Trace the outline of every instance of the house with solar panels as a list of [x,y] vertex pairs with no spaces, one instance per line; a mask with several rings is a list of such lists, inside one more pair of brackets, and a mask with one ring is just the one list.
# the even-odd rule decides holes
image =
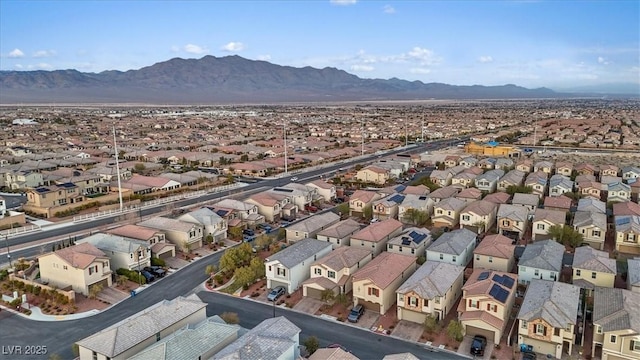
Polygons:
[[458,307],[458,318],[463,327],[465,335],[471,336],[480,335],[485,336],[488,342],[499,344],[507,325],[511,311],[515,301],[517,275],[509,273],[493,271],[484,269],[475,269],[470,277],[462,288],[462,298]]
[[376,219],[382,220],[391,218],[396,219],[398,218],[399,206],[403,201],[406,196],[402,194],[396,193],[379,200],[374,201],[372,209],[373,214],[373,218],[378,218]]
[[417,257],[425,255],[426,247],[430,245],[432,241],[431,233],[428,229],[424,228],[411,227],[404,230],[403,233],[393,238],[387,242],[387,252],[395,253],[403,255],[409,255]]
[[615,216],[616,246],[616,250],[623,253],[636,254],[640,254],[640,216],[630,215],[624,215],[622,216]]

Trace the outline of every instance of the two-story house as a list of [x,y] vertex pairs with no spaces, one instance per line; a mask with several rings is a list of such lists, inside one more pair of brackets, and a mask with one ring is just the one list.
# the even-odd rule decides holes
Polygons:
[[530,347],[534,352],[554,357],[559,360],[563,354],[571,354],[576,335],[575,328],[577,324],[578,306],[580,299],[580,289],[576,286],[555,281],[533,279],[528,287],[517,318],[518,322],[518,343]]
[[602,164],[601,166],[600,164],[599,175],[600,179],[604,176],[618,176],[619,172],[620,172],[620,168],[617,166],[609,164]]
[[[239,224],[228,222],[228,226],[233,227],[238,226],[259,224],[265,222],[265,217],[258,212],[258,207],[254,204],[234,199],[228,198],[220,201],[214,204],[215,209],[219,208],[232,210],[236,215],[236,219],[239,219],[241,224]],[[286,191],[285,192],[295,200],[297,198]],[[283,193],[274,190],[281,188],[274,188],[273,191],[277,193]]]
[[433,210],[434,201],[426,195],[406,194],[402,203],[398,207],[398,220],[404,223],[412,223],[414,219],[409,214],[416,211],[423,213],[427,215],[431,215]]
[[553,210],[545,209],[536,209],[535,212],[532,225],[532,237],[533,241],[543,240],[552,238],[549,234],[549,229],[554,226],[561,226],[565,225],[566,217],[566,213],[562,211]]
[[362,229],[361,224],[350,218],[345,220],[340,221],[337,223],[317,232],[316,237],[318,240],[330,242],[332,245],[333,249],[343,246],[349,246],[351,237],[351,236]]
[[151,256],[151,247],[147,242],[135,239],[104,233],[98,233],[76,241],[79,244],[85,243],[89,243],[99,249],[109,257],[111,268],[116,269],[123,268],[129,270],[140,270],[146,266],[150,266]]
[[600,287],[596,287],[593,302],[593,333],[592,354],[600,354],[602,359],[621,359],[628,360],[640,358],[640,314],[638,310],[640,306],[640,293],[635,293],[624,289]]
[[525,173],[529,173],[533,171],[533,161],[530,159],[526,158],[517,162],[516,167],[516,169]]
[[468,203],[470,203],[481,199],[483,195],[482,191],[476,188],[465,188],[467,189],[462,189],[455,197]]
[[183,251],[186,252],[202,247],[204,235],[204,226],[199,224],[195,224],[165,217],[153,217],[137,224],[137,225],[157,230],[164,232],[167,240]]
[[112,286],[112,271],[110,265],[110,259],[105,253],[89,243],[82,243],[39,256],[38,259],[41,281],[48,283],[51,286],[55,286],[59,288],[65,288],[70,286],[74,291],[82,294],[88,297],[91,287],[99,285],[105,288]]
[[515,245],[513,244],[511,239],[499,234],[486,236],[477,246],[473,252],[474,256],[473,269],[483,268],[488,270],[492,270],[504,272],[509,272],[512,270],[515,263]]
[[463,282],[464,267],[447,263],[428,261],[421,266],[396,290],[397,312],[398,319],[423,324],[428,315],[438,320],[444,319],[453,308],[460,295]]
[[271,289],[278,286],[284,286],[288,294],[291,293],[299,288],[305,280],[309,279],[310,269],[312,264],[332,251],[332,247],[330,243],[323,241],[308,238],[297,242],[270,256],[265,259],[265,270],[267,282],[267,288]]
[[[606,214],[606,203],[602,201],[596,199],[590,198],[583,198],[578,200],[578,204],[576,210],[578,211],[593,212],[597,212],[602,214]],[[614,204],[614,208],[617,204]],[[618,203],[623,204],[625,203]],[[615,211],[614,214],[615,216]]]
[[490,193],[495,191],[497,187],[498,182],[505,174],[504,170],[498,169],[494,169],[496,170],[491,170],[475,178],[475,184],[476,188],[482,191],[488,192]]
[[528,214],[529,212],[527,208],[519,205],[505,204],[501,204],[498,209],[497,216],[497,225],[499,233],[508,237],[516,239],[521,239],[526,231],[528,226],[529,220]]
[[340,221],[340,215],[329,211],[311,216],[285,228],[286,230],[285,236],[287,243],[292,243],[307,238],[315,238],[319,232],[332,226]]
[[425,254],[426,247],[430,245],[432,241],[431,233],[428,229],[424,228],[411,227],[403,230],[401,234],[391,239],[387,243],[387,252],[397,253],[403,255],[409,255],[417,257],[424,256]]
[[467,205],[460,213],[460,228],[465,228],[479,234],[484,232],[491,228],[495,224],[498,205],[497,204],[484,200],[478,200]]
[[591,296],[592,292],[595,287],[614,287],[615,278],[617,274],[617,269],[616,260],[610,258],[607,252],[596,250],[589,246],[582,246],[575,249],[573,260],[573,266],[572,283],[580,288],[585,289],[587,296]]
[[626,166],[621,169],[622,174],[622,179],[628,182],[631,180],[640,178],[640,167],[634,166]]
[[539,279],[555,281],[559,280],[563,264],[562,262],[565,250],[564,246],[553,240],[543,240],[526,246],[518,262],[518,278],[520,283],[526,285],[534,279]]
[[555,174],[564,175],[562,176],[570,177],[572,174],[573,168],[573,164],[569,162],[565,162],[559,161],[555,163]]
[[458,229],[443,234],[430,245],[427,248],[426,253],[427,261],[444,262],[465,267],[471,261],[477,240],[477,234],[467,229]]
[[511,311],[515,301],[517,276],[513,274],[476,268],[462,288],[462,297],[457,310],[459,319],[463,327],[466,336],[484,335],[489,343],[499,344],[504,334]]
[[367,309],[375,311],[382,315],[386,313],[396,301],[396,290],[416,271],[417,267],[416,258],[411,256],[395,254],[387,252],[383,252],[368,263],[353,275],[353,295],[354,305],[362,304]]
[[310,278],[302,282],[303,291],[303,295],[321,300],[323,291],[327,290],[331,290],[336,294],[346,294],[352,291],[352,275],[359,269],[363,267],[373,258],[371,252],[366,249],[356,248],[345,246],[332,251],[312,264],[310,270]]
[[336,198],[336,189],[335,185],[321,179],[320,179],[307,183],[306,186],[310,187],[315,188],[318,195],[326,202],[330,202]]
[[599,182],[591,181],[584,181],[577,184],[577,190],[581,196],[600,200],[602,196],[603,184]]
[[519,170],[515,169],[508,172],[498,180],[497,186],[497,190],[505,192],[511,186],[517,187],[523,185],[524,179],[526,174]]
[[552,197],[549,196],[545,197],[543,203],[544,209],[554,210],[561,211],[565,213],[570,212],[573,203],[572,199],[564,195]]
[[428,196],[435,203],[437,203],[445,199],[453,197],[459,193],[461,189],[459,187],[451,186],[447,186],[445,187],[439,188],[431,192]]
[[616,236],[616,250],[623,253],[636,254],[636,255],[640,254],[640,216],[632,215],[623,215],[621,216],[615,216],[614,220]]
[[457,198],[446,198],[436,203],[433,208],[433,215],[431,219],[434,227],[446,227],[451,228],[458,227],[460,216],[460,212],[464,209],[467,204],[466,202]]
[[445,187],[451,184],[453,176],[453,174],[450,170],[446,169],[448,170],[433,170],[430,175],[429,177],[431,181],[435,184],[439,185],[441,187]]
[[607,229],[607,217],[604,213],[587,211],[578,211],[574,213],[573,222],[573,226],[576,231],[583,235],[583,242],[587,243],[594,248],[602,251],[604,248],[605,237]]
[[525,180],[524,185],[532,188],[532,193],[538,195],[539,199],[545,196],[548,184],[548,174],[543,172],[533,172],[528,175]]
[[537,208],[541,198],[534,194],[514,193],[512,201],[512,205],[518,205],[527,208],[529,215],[533,216]]
[[619,182],[614,182],[607,185],[607,202],[625,202],[631,200],[631,187],[625,183]]
[[574,186],[573,182],[567,177],[563,175],[556,174],[551,177],[549,181],[549,196],[559,196],[573,191],[573,186]]
[[165,233],[161,231],[132,224],[128,224],[107,230],[106,233],[118,236],[140,240],[148,243],[151,247],[151,256],[162,259],[170,258],[175,256],[176,246],[166,241]]
[[204,226],[204,231],[203,235],[206,239],[210,234],[213,241],[220,241],[227,238],[227,230],[228,228],[226,220],[210,209],[206,207],[202,207],[202,208],[186,213],[178,217],[177,220]]
[[475,180],[478,175],[472,172],[468,171],[464,171],[462,172],[457,174],[452,177],[451,182],[452,185],[459,186],[464,188],[468,188],[469,186],[473,185]]
[[402,223],[394,219],[387,219],[385,220],[373,223],[353,234],[350,240],[350,246],[367,249],[372,252],[375,257],[386,249],[388,241],[402,232],[403,227]]
[[259,214],[263,216],[266,221],[271,222],[277,222],[283,217],[290,217],[282,211],[288,207],[295,207],[290,196],[281,193],[264,191],[250,196],[244,202],[255,205]]
[[372,183],[380,185],[384,185],[390,178],[389,171],[379,166],[369,165],[357,171],[355,178],[360,181],[366,183]]
[[391,218],[396,219],[398,218],[399,206],[403,201],[406,195],[404,195],[397,193],[388,196],[384,198],[374,201],[372,208],[372,217],[381,220]]
[[640,293],[640,258],[634,258],[632,259],[627,259],[627,271],[628,275],[627,280],[627,289],[636,293]]
[[543,160],[543,161],[536,162],[534,165],[533,171],[536,172],[543,172],[549,175],[553,172],[554,166],[552,162]]
[[373,207],[373,202],[383,197],[378,193],[373,191],[361,190],[357,190],[350,196],[349,201],[349,216],[361,216],[364,212],[367,207]]

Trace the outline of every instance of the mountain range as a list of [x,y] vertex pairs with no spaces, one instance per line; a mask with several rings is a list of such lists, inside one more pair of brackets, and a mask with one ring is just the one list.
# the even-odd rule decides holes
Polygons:
[[207,56],[200,59],[189,59],[175,58],[136,70],[122,71],[106,71],[98,73],[85,73],[74,70],[34,71],[0,71],[0,103],[137,103],[160,104],[222,104],[245,103],[313,102],[364,101],[444,99],[513,99],[536,98],[563,98],[577,96],[575,94],[556,92],[547,88],[529,89],[510,84],[499,86],[459,86],[440,83],[427,83],[397,79],[363,79],[339,69],[329,67],[321,69],[309,67],[298,68],[273,64],[268,62],[251,60],[236,56],[217,57]]

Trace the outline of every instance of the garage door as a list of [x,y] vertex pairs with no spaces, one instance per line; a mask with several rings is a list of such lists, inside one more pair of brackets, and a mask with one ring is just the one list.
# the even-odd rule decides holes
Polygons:
[[172,257],[172,251],[166,251],[166,252],[158,254],[158,258],[159,258],[164,260],[169,258]]
[[366,309],[374,311],[378,313],[380,312],[380,305],[372,302],[360,300],[358,300],[358,304],[362,304],[365,308]]
[[623,357],[611,354],[608,354],[606,358],[603,358],[603,360],[627,360],[630,358],[624,357]]
[[313,288],[305,286],[306,292],[306,296],[312,298],[320,300],[322,299],[322,294],[323,290]]
[[487,338],[487,342],[492,342],[496,343],[495,338],[495,332],[490,330],[484,329],[478,327],[472,326],[466,326],[465,329],[465,335],[470,336],[481,335],[486,337]]
[[624,245],[620,245],[619,248],[619,252],[631,254],[640,254],[640,247]]
[[538,353],[545,354],[551,354],[555,358],[556,350],[556,344],[529,338],[527,336],[523,338],[525,344],[533,346],[533,350]]
[[426,319],[427,314],[422,313],[408,310],[406,309],[400,308],[398,309],[402,312],[401,313],[402,320],[407,320],[416,323],[423,324]]
[[270,289],[272,289],[278,286],[283,286],[287,292],[288,294],[289,292],[289,285],[286,283],[273,280],[271,280],[270,285]]
[[88,286],[89,289],[95,286],[99,286],[98,285],[102,286],[103,289],[108,287],[108,279],[104,279]]

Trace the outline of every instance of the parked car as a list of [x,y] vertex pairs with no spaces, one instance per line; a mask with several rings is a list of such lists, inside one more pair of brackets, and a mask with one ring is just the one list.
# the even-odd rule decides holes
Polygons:
[[254,230],[250,229],[244,229],[243,231],[243,235],[254,236],[255,234]]
[[149,272],[144,270],[143,270],[140,272],[145,279],[147,283],[150,283],[154,281],[155,280],[155,276]]
[[293,182],[294,182],[298,180],[298,177],[293,177],[289,180]]
[[537,358],[537,357],[536,353],[532,352],[524,352],[523,354],[522,352],[521,360],[536,360]]
[[267,295],[267,299],[270,301],[275,301],[280,297],[285,294],[286,290],[283,286],[278,286],[274,288],[273,288],[269,294]]
[[149,272],[157,278],[161,278],[165,276],[166,274],[166,270],[160,266],[152,266],[143,269]]
[[317,207],[313,205],[308,204],[306,205],[305,206],[305,210],[306,210],[310,212],[317,212],[318,210],[318,208]]
[[261,223],[257,225],[267,233],[270,233],[273,229],[269,224],[263,223]]
[[479,335],[475,335],[473,339],[472,340],[470,351],[471,355],[478,356],[483,356],[487,344],[487,340],[485,336]]
[[348,316],[347,320],[350,322],[354,323],[358,322],[359,318],[364,314],[364,309],[363,305],[359,304],[352,308]]

